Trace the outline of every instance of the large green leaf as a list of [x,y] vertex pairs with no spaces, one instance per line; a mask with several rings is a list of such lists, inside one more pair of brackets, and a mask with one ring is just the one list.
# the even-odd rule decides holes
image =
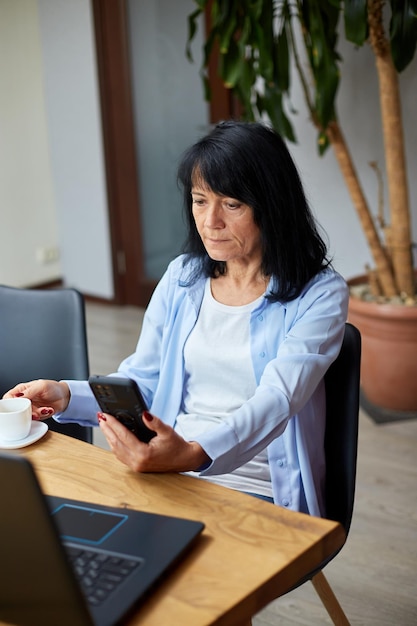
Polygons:
[[283,104],[283,97],[278,89],[266,86],[264,95],[258,94],[256,104],[259,114],[266,113],[268,116],[274,129],[284,137],[295,143],[297,140],[291,123],[285,112]]
[[367,10],[367,0],[344,0],[344,18],[345,34],[347,39],[358,46],[362,46],[367,39],[368,35]]
[[391,0],[391,11],[392,11],[390,27],[391,51],[394,64],[398,72],[403,71],[409,64],[413,58],[415,53],[417,41],[417,0]]
[[273,53],[274,47],[273,22],[273,4],[272,0],[263,0],[261,8],[258,17],[254,13],[256,21],[255,25],[257,36],[259,60],[259,69],[261,74],[267,82],[273,81],[274,69],[274,57]]
[[245,119],[252,121],[254,118],[254,113],[252,103],[252,91],[257,78],[257,75],[253,65],[249,60],[245,60],[242,64],[242,69],[238,81],[234,90],[243,107],[243,112]]
[[202,63],[203,67],[207,67],[209,63],[210,57],[212,52],[216,37],[216,33],[213,31],[211,31],[203,47],[203,61]]
[[322,131],[318,133],[317,143],[319,155],[322,156],[328,148],[330,144],[329,141],[327,134],[323,131]]
[[278,86],[282,92],[288,91],[290,86],[290,57],[286,29],[284,28],[276,40],[274,47],[274,81]]
[[188,16],[188,34],[186,46],[186,56],[189,61],[193,62],[193,58],[191,50],[191,44],[193,40],[198,29],[198,24],[197,20],[201,14],[201,10],[197,9],[192,13]]
[[220,49],[220,53],[223,54],[227,53],[232,39],[235,37],[236,29],[238,24],[236,14],[236,1],[230,3],[230,12],[226,14],[222,23],[222,28],[220,33],[219,31]]
[[303,14],[309,35],[306,44],[309,51],[311,68],[315,79],[315,114],[323,130],[328,124],[334,117],[335,100],[339,82],[338,55],[335,47],[337,40],[337,18],[338,10],[328,2],[319,3],[308,3]]
[[243,70],[243,63],[244,59],[241,52],[241,49],[236,42],[232,39],[229,44],[229,48],[226,54],[221,54],[220,59],[220,73],[226,87],[229,88],[233,88],[238,81]]

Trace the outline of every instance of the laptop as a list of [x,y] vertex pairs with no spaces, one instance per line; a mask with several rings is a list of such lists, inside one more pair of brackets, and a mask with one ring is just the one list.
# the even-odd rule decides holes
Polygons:
[[177,518],[128,509],[103,506],[43,494],[32,465],[27,458],[10,453],[0,453],[0,622],[25,626],[108,626],[120,623],[140,602],[179,560],[197,539],[204,527],[202,522]]

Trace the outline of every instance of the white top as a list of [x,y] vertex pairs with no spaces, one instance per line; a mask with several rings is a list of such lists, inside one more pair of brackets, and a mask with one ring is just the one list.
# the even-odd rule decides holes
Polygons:
[[[185,381],[183,403],[175,428],[185,439],[190,440],[217,425],[233,411],[237,409],[255,393],[256,382],[250,350],[250,319],[252,311],[258,306],[263,296],[244,306],[230,306],[220,303],[212,297],[209,278],[205,286],[205,291],[198,319],[185,345],[184,351],[185,369]],[[266,448],[250,461],[231,473],[207,477],[211,481],[229,487],[266,496],[272,497],[272,489]]]

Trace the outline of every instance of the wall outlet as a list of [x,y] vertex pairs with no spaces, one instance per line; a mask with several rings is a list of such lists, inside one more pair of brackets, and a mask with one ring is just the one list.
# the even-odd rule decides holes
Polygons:
[[43,247],[37,248],[36,253],[36,259],[39,264],[47,264],[52,263],[58,261],[60,256],[59,252],[59,248],[56,246],[52,246],[50,247]]

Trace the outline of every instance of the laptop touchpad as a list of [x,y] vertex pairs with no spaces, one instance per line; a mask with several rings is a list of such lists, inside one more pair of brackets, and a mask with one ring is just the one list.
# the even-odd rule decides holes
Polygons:
[[108,538],[128,519],[127,515],[119,514],[93,508],[64,504],[55,509],[52,514],[63,539],[68,540],[74,540],[92,545],[99,545]]

